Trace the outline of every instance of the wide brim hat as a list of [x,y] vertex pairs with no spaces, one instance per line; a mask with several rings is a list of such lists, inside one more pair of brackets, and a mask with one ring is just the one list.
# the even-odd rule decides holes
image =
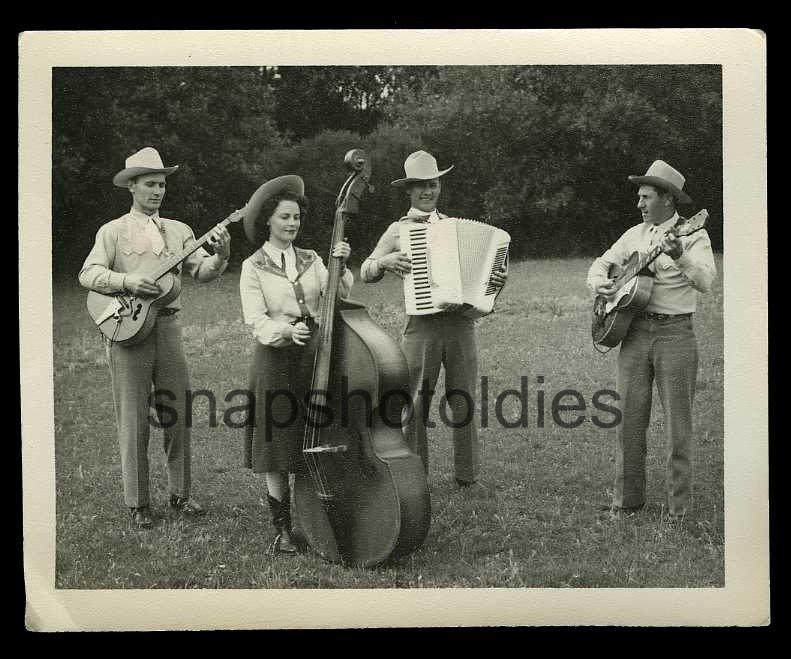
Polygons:
[[438,169],[437,162],[435,158],[427,152],[422,150],[413,153],[408,156],[405,161],[404,166],[406,177],[392,181],[390,185],[398,187],[406,186],[410,183],[428,180],[432,180],[440,177],[452,170],[454,165],[442,170]]
[[669,191],[673,194],[680,203],[688,204],[692,202],[691,197],[682,190],[685,182],[685,177],[677,170],[662,160],[657,160],[652,163],[645,175],[641,176],[635,175],[631,175],[627,178],[636,185],[644,185],[642,184],[654,185]]
[[178,169],[178,165],[165,167],[158,151],[152,147],[145,147],[127,158],[125,162],[125,168],[120,171],[113,177],[113,184],[119,187],[126,188],[130,180],[144,174],[152,174],[161,173],[168,176]]
[[255,243],[255,227],[262,208],[266,202],[274,196],[282,192],[290,192],[300,196],[304,195],[304,181],[299,175],[285,175],[270,180],[261,185],[253,194],[244,209],[243,227],[247,238],[251,243]]

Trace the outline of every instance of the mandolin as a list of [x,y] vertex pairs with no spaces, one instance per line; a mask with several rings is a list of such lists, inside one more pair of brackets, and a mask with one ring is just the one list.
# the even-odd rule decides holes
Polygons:
[[[654,284],[653,274],[645,274],[647,267],[661,254],[660,239],[657,245],[644,254],[634,252],[623,266],[612,264],[607,275],[614,279],[617,287],[615,293],[610,296],[598,295],[595,299],[592,318],[592,336],[594,344],[611,348],[621,343],[625,336],[635,315],[647,307]],[[708,218],[708,211],[704,209],[689,219],[680,218],[676,224],[665,232],[662,238],[670,233],[677,237],[688,236],[703,229]]]
[[[160,310],[177,298],[181,291],[181,279],[171,272],[194,252],[207,243],[212,232],[209,231],[178,254],[164,261],[149,277],[159,284],[160,292],[157,296],[144,297],[127,292],[109,295],[93,291],[88,292],[87,303],[88,311],[94,322],[101,332],[110,342],[124,346],[134,345],[144,340],[153,328]],[[225,227],[244,218],[244,209],[235,211],[219,224]]]

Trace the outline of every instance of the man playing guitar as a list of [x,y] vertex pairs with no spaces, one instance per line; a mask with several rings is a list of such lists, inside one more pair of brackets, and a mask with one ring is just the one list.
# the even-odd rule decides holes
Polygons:
[[[132,345],[121,345],[105,337],[118,428],[125,501],[130,510],[132,524],[140,529],[152,526],[149,497],[148,443],[149,439],[149,399],[153,382],[157,390],[167,393],[164,403],[179,411],[172,423],[159,419],[164,428],[164,448],[167,458],[171,508],[185,515],[203,515],[204,508],[190,497],[190,429],[184,424],[183,400],[189,385],[187,366],[181,342],[181,330],[177,315],[181,303],[177,297],[159,312],[153,329],[143,340]],[[125,168],[116,174],[113,183],[131,192],[132,208],[128,213],[100,227],[95,244],[79,273],[79,281],[85,288],[107,295],[127,292],[142,297],[156,297],[160,292],[159,284],[147,274],[195,241],[192,229],[180,222],[160,217],[158,211],[165,193],[166,179],[178,166],[164,167],[158,151],[148,146],[127,158]],[[216,253],[212,256],[201,247],[192,252],[177,270],[186,272],[202,283],[211,281],[225,270],[230,252],[230,235],[223,224],[212,229],[210,240]]]
[[650,167],[645,176],[630,176],[629,180],[639,186],[637,206],[644,222],[627,230],[590,268],[587,280],[588,287],[597,295],[612,296],[616,287],[609,274],[611,267],[623,265],[634,252],[644,253],[660,243],[663,253],[647,267],[655,280],[645,309],[633,320],[621,344],[618,359],[617,387],[622,418],[616,432],[616,473],[612,505],[605,508],[634,513],[645,505],[645,482],[646,432],[650,418],[654,379],[663,403],[667,453],[666,470],[667,510],[671,517],[681,518],[690,510],[692,490],[692,408],[696,381],[698,353],[692,318],[699,293],[709,293],[716,271],[710,240],[704,229],[682,238],[674,236],[672,229],[680,219],[676,207],[677,203],[690,203],[691,199],[683,190],[685,179],[677,170],[658,159]]

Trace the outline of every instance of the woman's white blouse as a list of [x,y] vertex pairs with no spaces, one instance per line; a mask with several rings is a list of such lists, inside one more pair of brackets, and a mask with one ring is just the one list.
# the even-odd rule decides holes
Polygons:
[[[291,339],[284,336],[285,328],[303,315],[294,285],[284,273],[280,264],[276,264],[263,249],[259,249],[250,257],[243,262],[240,280],[240,291],[244,323],[250,327],[255,337],[261,344],[273,347],[281,347],[292,344]],[[298,275],[296,281],[305,298],[300,298],[312,317],[317,317],[320,305],[320,298],[326,288],[328,272],[321,257],[314,251],[295,248]],[[351,270],[347,268],[341,279],[340,294],[345,297],[351,290],[354,280]]]

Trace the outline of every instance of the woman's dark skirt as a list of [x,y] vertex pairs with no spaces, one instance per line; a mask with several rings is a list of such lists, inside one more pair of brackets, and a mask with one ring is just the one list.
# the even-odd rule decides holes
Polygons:
[[245,429],[244,464],[256,473],[271,472],[294,472],[299,464],[303,440],[304,418],[302,404],[305,388],[300,368],[304,348],[296,345],[274,348],[257,344],[250,372],[249,387],[255,396],[254,412]]

